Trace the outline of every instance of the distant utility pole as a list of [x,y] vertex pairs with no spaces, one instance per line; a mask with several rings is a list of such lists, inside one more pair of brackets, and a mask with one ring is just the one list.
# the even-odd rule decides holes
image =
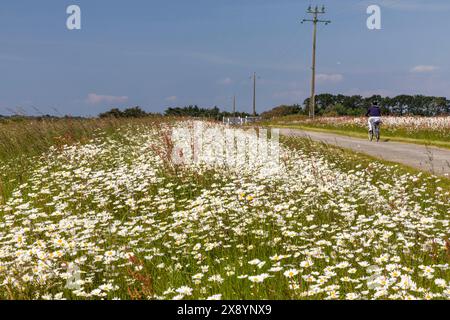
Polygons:
[[256,117],[256,71],[253,76],[253,116]]
[[233,116],[236,117],[236,95],[234,95],[233,100]]
[[300,23],[308,22],[312,22],[314,26],[313,37],[313,47],[312,70],[311,93],[309,112],[310,117],[315,118],[315,95],[316,73],[316,55],[317,33],[317,23],[325,23],[326,26],[332,22],[328,20],[319,20],[318,18],[319,14],[325,14],[325,6],[322,6],[321,10],[317,5],[313,10],[310,5],[307,12],[307,13],[313,15],[313,19],[305,19]]

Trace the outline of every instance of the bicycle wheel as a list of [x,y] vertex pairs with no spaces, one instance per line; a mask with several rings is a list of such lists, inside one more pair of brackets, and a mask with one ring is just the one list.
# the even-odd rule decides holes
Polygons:
[[376,129],[376,137],[378,143],[380,140],[380,126],[377,126]]

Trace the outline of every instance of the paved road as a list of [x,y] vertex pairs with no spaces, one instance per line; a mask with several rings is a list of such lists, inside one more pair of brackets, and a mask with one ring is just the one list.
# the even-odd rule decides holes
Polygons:
[[414,144],[395,142],[383,142],[377,143],[362,139],[344,136],[328,133],[315,132],[296,129],[280,129],[280,134],[288,136],[297,136],[308,137],[313,140],[323,142],[345,148],[350,149],[382,159],[407,165],[423,171],[427,171],[438,175],[450,177],[450,150]]

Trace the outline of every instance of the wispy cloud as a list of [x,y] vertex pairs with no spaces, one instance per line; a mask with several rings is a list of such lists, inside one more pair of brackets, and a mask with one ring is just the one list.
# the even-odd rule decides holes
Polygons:
[[102,95],[94,93],[90,93],[87,98],[86,102],[92,105],[97,105],[103,103],[123,103],[127,102],[129,98],[126,96],[122,96]]
[[233,81],[231,78],[227,77],[222,79],[221,79],[217,82],[221,85],[230,85],[234,82]]
[[26,58],[14,55],[10,55],[0,54],[0,61],[2,60],[10,62],[22,62],[27,60]]
[[174,102],[178,99],[177,96],[169,96],[171,97],[167,97],[165,100],[168,102]]
[[229,58],[217,55],[206,53],[194,52],[186,54],[189,56],[189,57],[205,61],[213,64],[230,65],[234,65],[238,64],[237,62]]
[[437,66],[429,65],[418,65],[416,66],[412,67],[410,71],[413,73],[430,73],[435,71],[439,69],[438,68]]
[[286,84],[282,83],[283,87],[286,87],[286,90],[284,90],[278,91],[273,94],[273,98],[283,100],[283,103],[296,103],[300,102],[302,98],[307,96],[308,94],[304,89],[304,85],[303,83],[295,82],[291,82]]
[[318,82],[330,82],[334,83],[341,82],[344,78],[345,77],[341,74],[318,74],[316,78]]
[[211,64],[216,65],[220,65],[241,67],[262,69],[282,71],[301,71],[307,69],[303,65],[296,62],[290,63],[269,61],[259,62],[252,60],[244,59],[246,60],[240,60],[219,55],[215,54],[208,53],[194,52],[184,53],[180,55],[190,58],[202,61]]
[[294,90],[291,90],[276,92],[273,94],[273,98],[279,99],[290,100],[287,102],[291,102],[296,101],[296,102],[300,101],[302,97],[306,95],[306,94],[307,93],[302,90],[298,90],[292,89]]

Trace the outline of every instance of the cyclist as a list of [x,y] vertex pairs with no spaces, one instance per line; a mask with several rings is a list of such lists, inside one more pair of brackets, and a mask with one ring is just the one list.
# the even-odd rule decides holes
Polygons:
[[381,124],[381,118],[382,116],[381,109],[379,106],[377,101],[374,101],[373,104],[368,110],[365,117],[369,117],[368,123],[369,125],[369,133],[372,134],[374,133],[375,126]]

